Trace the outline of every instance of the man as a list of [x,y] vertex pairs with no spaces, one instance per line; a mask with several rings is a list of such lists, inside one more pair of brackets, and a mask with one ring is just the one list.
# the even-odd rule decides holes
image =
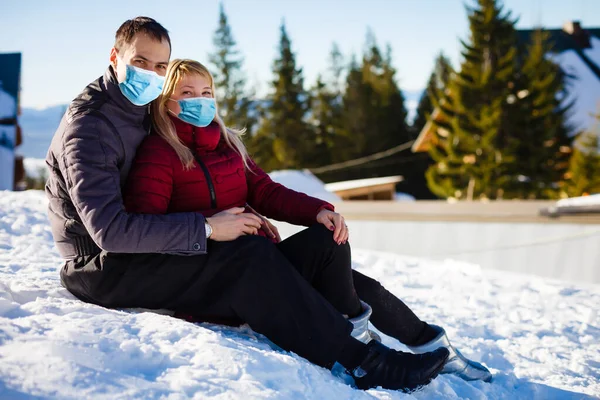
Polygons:
[[[194,315],[229,315],[239,318],[283,348],[297,353],[318,365],[330,368],[337,360],[354,375],[359,388],[380,387],[409,390],[427,383],[439,372],[448,356],[446,348],[420,355],[396,352],[374,341],[367,346],[350,336],[353,326],[320,295],[268,241],[253,235],[261,226],[261,219],[240,209],[229,210],[210,217],[210,226],[202,215],[193,213],[158,215],[131,215],[124,210],[121,192],[137,148],[149,131],[148,104],[160,94],[171,50],[168,32],[152,18],[140,17],[125,22],[116,33],[115,45],[110,54],[110,65],[104,75],[89,85],[70,105],[53,139],[47,158],[51,174],[46,187],[51,225],[58,250],[67,261],[61,271],[61,281],[68,290],[82,300],[108,307],[164,308]],[[213,241],[208,252],[207,235]],[[340,218],[338,214],[332,213],[331,218]]]

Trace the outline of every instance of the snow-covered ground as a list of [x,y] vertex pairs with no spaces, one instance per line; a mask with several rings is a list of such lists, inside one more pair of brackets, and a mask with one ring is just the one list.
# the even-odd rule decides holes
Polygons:
[[[600,301],[600,287],[568,284],[546,279],[481,269],[477,266],[450,261],[436,262],[362,250],[354,250],[355,267],[379,280],[390,290],[403,298],[423,319],[445,326],[454,342],[466,355],[487,365],[495,375],[493,383],[467,383],[454,376],[440,376],[424,389],[410,395],[384,390],[358,391],[347,385],[343,378],[311,364],[296,355],[273,350],[265,339],[249,331],[208,325],[197,325],[155,313],[105,309],[78,301],[60,285],[58,276],[61,260],[54,247],[46,215],[46,200],[42,192],[0,192],[0,399],[52,398],[67,399],[177,399],[181,398],[254,399],[589,399],[600,394],[600,317],[596,310]],[[399,349],[403,346],[385,336],[384,342]]]

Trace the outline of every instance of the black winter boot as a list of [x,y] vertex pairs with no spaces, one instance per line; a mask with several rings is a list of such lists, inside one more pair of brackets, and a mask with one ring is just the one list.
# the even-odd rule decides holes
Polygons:
[[436,377],[444,365],[449,355],[449,351],[443,347],[431,352],[417,355],[394,350],[389,348],[377,341],[373,340],[367,344],[368,353],[362,363],[350,373],[354,378],[356,386],[363,390],[381,386],[382,388],[407,392],[413,391],[427,384]]

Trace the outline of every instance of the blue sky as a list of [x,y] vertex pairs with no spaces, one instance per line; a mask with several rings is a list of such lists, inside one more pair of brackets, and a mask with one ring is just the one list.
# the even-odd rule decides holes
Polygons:
[[[337,42],[345,54],[361,53],[367,28],[372,29],[382,47],[388,42],[392,47],[398,82],[403,90],[418,90],[424,87],[436,55],[443,50],[457,65],[460,57],[459,38],[467,38],[468,26],[463,0],[450,0],[225,0],[224,5],[236,40],[245,58],[245,67],[250,83],[256,85],[260,94],[267,93],[272,75],[271,68],[278,42],[280,22],[284,19],[300,66],[304,69],[306,85],[312,85],[318,74],[326,70],[329,51],[333,42]],[[102,2],[66,0],[2,0],[0,7],[0,52],[23,52],[21,106],[40,108],[69,102],[88,83],[102,74],[107,66],[115,31],[124,20],[140,15],[152,16],[170,31],[173,44],[173,57],[193,58],[207,63],[207,55],[212,49],[212,35],[217,25],[219,0],[142,1],[108,0]],[[581,20],[584,27],[600,26],[600,0],[504,0],[505,7],[520,17],[518,27],[526,28],[534,26],[559,27],[567,20]]]

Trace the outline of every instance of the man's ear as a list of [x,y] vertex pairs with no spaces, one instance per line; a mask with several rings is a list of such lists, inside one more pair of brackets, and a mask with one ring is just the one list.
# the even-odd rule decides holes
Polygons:
[[110,63],[113,67],[114,68],[116,69],[117,63],[117,49],[113,47],[110,52],[110,58],[109,56]]

